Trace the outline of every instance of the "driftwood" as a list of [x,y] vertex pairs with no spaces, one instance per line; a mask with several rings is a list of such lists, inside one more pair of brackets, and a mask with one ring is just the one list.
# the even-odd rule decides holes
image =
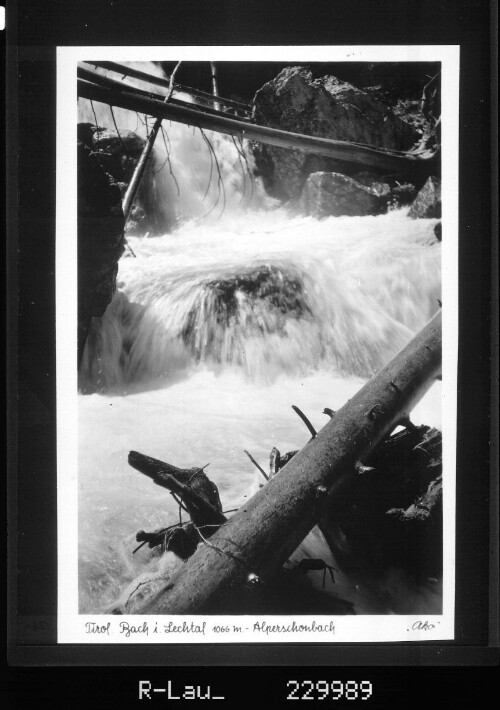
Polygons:
[[424,426],[406,429],[386,438],[366,460],[368,472],[353,480],[339,492],[319,524],[322,532],[335,558],[343,571],[352,576],[359,582],[373,582],[384,577],[390,569],[399,569],[418,584],[431,577],[439,577],[442,573],[442,439],[440,431]]
[[403,155],[386,150],[343,141],[304,135],[250,123],[222,115],[213,115],[196,107],[190,108],[149,98],[129,87],[119,86],[115,89],[78,79],[78,97],[92,100],[165,119],[173,120],[190,125],[279,147],[295,149],[331,158],[347,164],[368,166],[374,169],[402,174],[413,174],[421,171],[427,174],[435,172],[438,154],[424,153]]
[[146,544],[151,548],[160,548],[161,553],[169,551],[173,553],[183,560],[187,560],[194,552],[201,539],[197,528],[192,523],[178,524],[151,532],[141,530],[136,533],[136,541],[141,543],[134,551],[134,553]]
[[[391,568],[397,568],[419,582],[440,576],[442,572],[442,440],[440,431],[424,426],[415,427],[408,421],[404,430],[390,436],[380,443],[367,460],[368,466],[363,466],[363,475],[356,477],[337,494],[330,508],[318,523],[318,527],[334,557],[346,573],[357,576],[359,581],[382,579]],[[299,451],[291,451],[283,454],[274,446],[270,455],[270,475],[274,476]],[[304,560],[305,565],[312,561]]]
[[412,503],[406,510],[402,508],[393,508],[387,511],[387,515],[393,517],[402,522],[427,522],[431,517],[436,509],[442,502],[442,476],[440,475],[430,483],[425,493]]
[[[382,440],[399,424],[408,421],[408,414],[441,373],[441,312],[439,312],[405,349],[401,352],[333,416],[325,427],[228,521],[205,544],[200,546],[180,570],[169,579],[157,579],[145,587],[129,607],[115,607],[115,613],[162,613],[175,614],[198,613],[213,609],[220,597],[233,587],[232,596],[236,597],[249,587],[264,585],[273,578],[310,530],[328,514],[334,504],[337,491],[350,484],[359,476],[358,471],[375,467],[362,465]],[[170,467],[166,471],[156,462],[147,474],[161,485],[173,483]],[[131,460],[138,462],[135,453]]]
[[189,514],[193,522],[201,531],[210,534],[210,526],[223,524],[228,520],[222,512],[222,508],[217,488],[204,473],[202,468],[181,469],[166,463],[131,450],[128,459],[129,464],[134,468],[150,478],[158,485],[165,488],[178,497],[181,503]]
[[217,486],[207,477],[202,468],[181,469],[145,455],[132,451],[127,459],[132,467],[151,478],[156,484],[169,490],[179,506],[189,514],[192,522],[183,522],[150,532],[139,530],[136,535],[136,541],[142,543],[133,551],[135,552],[146,544],[151,548],[161,547],[161,551],[171,551],[183,560],[187,559],[193,554],[201,540],[207,540],[227,519],[223,513]]

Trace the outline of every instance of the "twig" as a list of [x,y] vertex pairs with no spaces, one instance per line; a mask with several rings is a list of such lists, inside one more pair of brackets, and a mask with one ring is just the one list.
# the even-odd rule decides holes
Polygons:
[[315,429],[309,420],[306,416],[296,405],[292,405],[292,408],[296,413],[302,420],[308,429],[312,436],[312,438],[316,438],[317,434],[316,430]]
[[[213,166],[214,162],[211,149],[210,151],[209,149],[210,161],[210,173],[209,178],[205,192],[203,197],[203,201],[205,200],[208,194],[210,187],[212,179],[213,171]],[[202,135],[205,140],[207,140],[206,139],[202,131]]]
[[214,210],[218,203],[222,192],[223,204],[222,209],[219,218],[221,217],[225,209],[226,205],[226,198],[224,182],[222,178],[221,172],[218,160],[214,149],[210,141],[207,137],[202,129],[198,127],[214,158],[218,174],[218,182],[217,180],[218,194],[217,199],[211,210],[204,216],[207,216]]
[[113,110],[113,108],[110,104],[109,106],[112,117],[113,122],[120,141],[124,153],[127,158],[129,158],[126,148],[118,128],[116,122]]
[[93,101],[91,99],[90,102],[92,110],[94,116],[95,122],[96,127],[99,128],[98,124],[95,110]]
[[237,151],[239,163],[241,167],[243,180],[243,187],[242,194],[240,202],[242,202],[244,198],[245,194],[246,186],[246,178],[245,167],[242,160],[239,148],[233,135],[231,135],[231,138],[234,145]]
[[254,180],[252,172],[248,163],[248,159],[247,159],[243,144],[242,136],[238,136],[238,140],[242,157],[245,162],[250,179],[251,191],[249,201],[250,203],[252,199],[254,194]]
[[174,82],[175,76],[181,64],[181,61],[178,61],[170,77],[169,87],[167,95],[165,99],[165,103],[169,101],[174,90]]
[[203,472],[205,468],[207,468],[210,464],[211,463],[207,463],[207,464],[202,467],[201,467],[194,472],[188,480],[186,485],[190,486],[189,485],[195,476],[198,475]]
[[183,509],[185,512],[189,514],[189,512],[185,506],[184,507],[182,498],[178,498],[178,497],[174,492],[170,492],[172,497],[178,505],[179,507],[179,525],[183,525],[181,510]]
[[168,138],[168,134],[161,125],[161,131],[166,151],[170,174],[174,181],[176,186],[177,191],[177,195],[180,196],[180,190],[178,182],[172,169],[170,158],[170,150],[167,146],[165,135],[167,136],[168,141],[170,146],[170,141]]
[[[248,565],[235,554],[227,550],[223,550],[219,548],[211,543],[204,537],[199,528],[195,524],[194,528],[195,527],[201,539],[204,544],[213,549],[219,554],[226,555],[237,562],[239,564],[246,570],[248,569]],[[231,539],[227,538],[218,538],[234,544],[235,544]],[[202,527],[208,527],[207,525]]]
[[134,554],[146,544],[149,541],[145,540],[139,544],[133,551],[132,554]]
[[138,584],[138,585],[130,594],[126,602],[125,603],[125,607],[128,605],[132,597],[137,591],[140,587],[149,584],[153,581],[153,579],[149,579]]
[[269,477],[262,468],[253,457],[247,450],[243,450],[252,462],[262,474],[266,480],[269,480]]

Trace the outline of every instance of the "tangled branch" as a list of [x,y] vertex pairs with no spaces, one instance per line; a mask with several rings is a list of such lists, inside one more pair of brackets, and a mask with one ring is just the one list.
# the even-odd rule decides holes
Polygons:
[[[218,174],[217,187],[218,190],[217,199],[212,208],[203,216],[208,216],[215,208],[219,202],[222,194],[223,206],[218,218],[220,218],[224,212],[226,205],[226,196],[224,183],[222,177],[219,163],[215,152],[210,140],[207,137],[205,133],[201,127],[198,127],[202,136],[208,147],[210,152],[213,157]],[[212,174],[212,170],[211,169],[210,181]]]

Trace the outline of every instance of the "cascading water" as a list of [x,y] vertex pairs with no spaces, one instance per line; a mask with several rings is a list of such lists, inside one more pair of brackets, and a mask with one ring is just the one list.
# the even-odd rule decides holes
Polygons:
[[[252,186],[238,147],[229,138],[207,133],[217,155],[220,179],[204,137],[189,127],[167,124],[171,165],[180,194],[167,166],[156,175],[158,190],[179,225],[172,233],[153,238],[128,237],[136,258],[122,257],[118,274],[119,289],[102,319],[93,323],[79,375],[79,572],[80,612],[103,611],[134,580],[176,567],[173,555],[153,556],[146,546],[133,555],[137,530],[162,528],[177,521],[179,513],[170,495],[129,467],[126,456],[132,449],[185,468],[210,464],[206,474],[217,484],[225,511],[238,507],[256,486],[256,472],[242,451],[247,448],[264,467],[274,445],[284,452],[302,447],[309,435],[289,406],[298,405],[319,429],[326,422],[323,407],[339,408],[360,386],[406,344],[437,310],[440,296],[440,244],[433,241],[434,220],[409,220],[404,209],[376,217],[332,217],[322,220],[299,216],[269,200],[257,183]],[[415,422],[440,427],[440,383],[436,383],[411,416]],[[351,590],[360,611],[390,611]],[[118,128],[136,129],[136,116],[114,109]],[[93,106],[99,124],[111,126],[108,107]],[[89,102],[81,102],[80,119],[95,122]],[[349,581],[340,577],[337,588],[348,598]],[[225,209],[221,195],[221,180],[225,191]]]

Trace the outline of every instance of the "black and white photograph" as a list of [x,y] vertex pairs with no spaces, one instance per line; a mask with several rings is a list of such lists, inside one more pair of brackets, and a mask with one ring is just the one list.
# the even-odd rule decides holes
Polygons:
[[498,664],[498,100],[497,96],[498,6],[490,0],[318,0],[256,1],[8,0],[0,6],[0,40],[5,40],[6,191],[6,493],[7,649],[1,693],[10,707],[79,700],[96,707],[200,700],[240,707],[243,701],[277,708],[298,700],[367,701],[373,707],[399,707],[402,702],[481,704]]
[[421,640],[453,638],[457,316],[457,163],[458,47],[135,48],[85,47],[58,49],[58,199],[57,254],[59,609],[59,641],[122,643]]

